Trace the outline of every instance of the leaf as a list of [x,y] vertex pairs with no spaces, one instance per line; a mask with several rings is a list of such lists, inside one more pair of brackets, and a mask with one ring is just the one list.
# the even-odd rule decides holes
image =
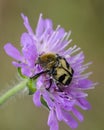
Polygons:
[[47,104],[47,103],[41,95],[41,102],[43,105],[44,106],[47,108],[49,109],[47,110],[50,110]]
[[21,69],[19,66],[18,69],[17,68],[19,76],[24,79],[27,79],[27,77],[22,74]]
[[36,82],[36,80],[30,79],[29,80],[27,84],[29,91],[29,95],[33,95],[36,91],[36,86],[35,88],[36,84],[35,86]]

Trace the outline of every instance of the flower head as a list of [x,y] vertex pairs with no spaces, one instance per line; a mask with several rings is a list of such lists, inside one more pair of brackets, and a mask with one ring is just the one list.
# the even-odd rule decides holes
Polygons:
[[[27,31],[22,34],[20,42],[21,42],[22,50],[20,53],[11,43],[7,43],[4,47],[5,50],[7,54],[16,60],[17,61],[13,61],[13,65],[17,67],[17,68],[21,68],[21,73],[26,76],[26,77],[31,78],[37,75],[36,82],[36,91],[33,96],[33,101],[36,106],[41,106],[42,104],[41,97],[43,98],[49,109],[48,125],[50,126],[50,130],[58,130],[58,121],[63,121],[69,126],[74,129],[78,126],[78,122],[74,119],[74,115],[79,121],[83,121],[83,115],[77,110],[76,106],[78,106],[84,110],[86,110],[90,109],[90,105],[88,101],[86,99],[87,95],[88,94],[83,91],[93,88],[95,84],[90,80],[88,78],[91,73],[92,72],[86,73],[83,72],[88,68],[91,63],[83,64],[84,62],[84,58],[85,58],[83,53],[75,44],[73,47],[69,47],[69,43],[70,44],[72,40],[69,40],[70,35],[72,31],[66,32],[65,31],[65,30],[59,26],[57,26],[56,30],[53,29],[53,25],[51,20],[49,19],[43,19],[42,15],[41,13],[39,19],[35,32],[32,29],[30,25],[27,17],[22,14],[23,15],[21,15],[24,21],[24,26],[26,27]],[[43,55],[44,54],[52,54],[60,56],[61,58],[59,61],[58,57],[55,63],[54,70],[52,67],[51,71],[47,69],[47,65],[46,63],[46,67],[41,66],[43,65],[36,62],[39,61],[39,57]],[[62,79],[58,80],[59,77],[57,79],[57,81],[55,76],[59,76],[63,76],[64,72],[68,77],[67,79],[71,77],[72,78],[69,84],[65,82],[64,85],[62,84],[64,80]],[[68,68],[67,64],[69,65],[71,70],[67,70]],[[74,73],[70,72],[73,70]],[[59,66],[61,63],[61,67]],[[66,64],[66,68],[64,67]],[[55,77],[53,74],[54,72]],[[55,70],[55,72],[52,71]],[[57,66],[56,64],[57,61]]]

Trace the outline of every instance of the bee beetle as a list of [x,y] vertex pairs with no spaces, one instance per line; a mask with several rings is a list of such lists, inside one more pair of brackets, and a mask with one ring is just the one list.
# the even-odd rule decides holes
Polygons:
[[56,81],[55,82],[58,86],[62,86],[64,87],[65,85],[69,85],[72,80],[72,79],[74,72],[70,65],[66,60],[66,59],[62,57],[57,54],[49,53],[45,54],[43,54],[39,56],[37,61],[36,64],[38,64],[42,67],[43,71],[39,73],[32,77],[30,78],[35,79],[39,77],[39,76],[43,74],[47,74],[51,77],[50,80],[50,85],[49,89],[51,87],[52,83],[52,81]]

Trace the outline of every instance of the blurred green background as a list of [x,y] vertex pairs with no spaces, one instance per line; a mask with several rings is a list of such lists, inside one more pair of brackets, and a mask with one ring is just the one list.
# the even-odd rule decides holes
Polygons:
[[[104,111],[103,113],[104,107],[104,67],[104,0],[50,0],[0,0],[0,95],[7,90],[12,87],[12,85],[16,83],[17,72],[15,67],[13,67],[11,63],[12,59],[5,54],[3,47],[7,42],[12,42],[16,47],[20,48],[20,36],[25,30],[22,19],[21,20],[20,13],[22,12],[29,17],[30,22],[34,30],[40,13],[42,12],[45,18],[52,18],[55,28],[58,23],[67,30],[65,31],[72,30],[71,38],[73,39],[73,44],[76,44],[81,47],[85,54],[86,58],[86,62],[93,61],[93,65],[90,66],[89,71],[93,71],[93,75],[89,78],[96,82],[99,82],[99,85],[94,90],[88,91],[89,95],[88,99],[92,105],[92,109],[89,111],[81,111],[84,115],[85,119],[84,122],[79,124],[78,130],[104,130]],[[26,94],[21,95],[19,94],[6,103],[0,107],[0,130],[49,130],[47,123],[48,111],[43,108],[39,108],[35,107],[32,101],[32,96],[24,95]],[[69,130],[70,128],[65,124],[61,122],[60,125],[60,130]]]

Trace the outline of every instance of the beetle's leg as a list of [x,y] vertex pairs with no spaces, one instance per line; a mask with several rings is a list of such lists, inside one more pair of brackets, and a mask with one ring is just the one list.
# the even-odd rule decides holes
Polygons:
[[57,82],[56,83],[57,87],[59,92],[63,92],[63,85],[61,83]]
[[44,70],[46,71],[43,71],[39,73],[38,73],[32,77],[30,77],[30,79],[34,79],[34,80],[38,78],[39,76],[48,72],[48,70]]
[[53,82],[53,79],[51,78],[50,77],[49,82],[50,84],[48,88],[45,89],[49,90]]

